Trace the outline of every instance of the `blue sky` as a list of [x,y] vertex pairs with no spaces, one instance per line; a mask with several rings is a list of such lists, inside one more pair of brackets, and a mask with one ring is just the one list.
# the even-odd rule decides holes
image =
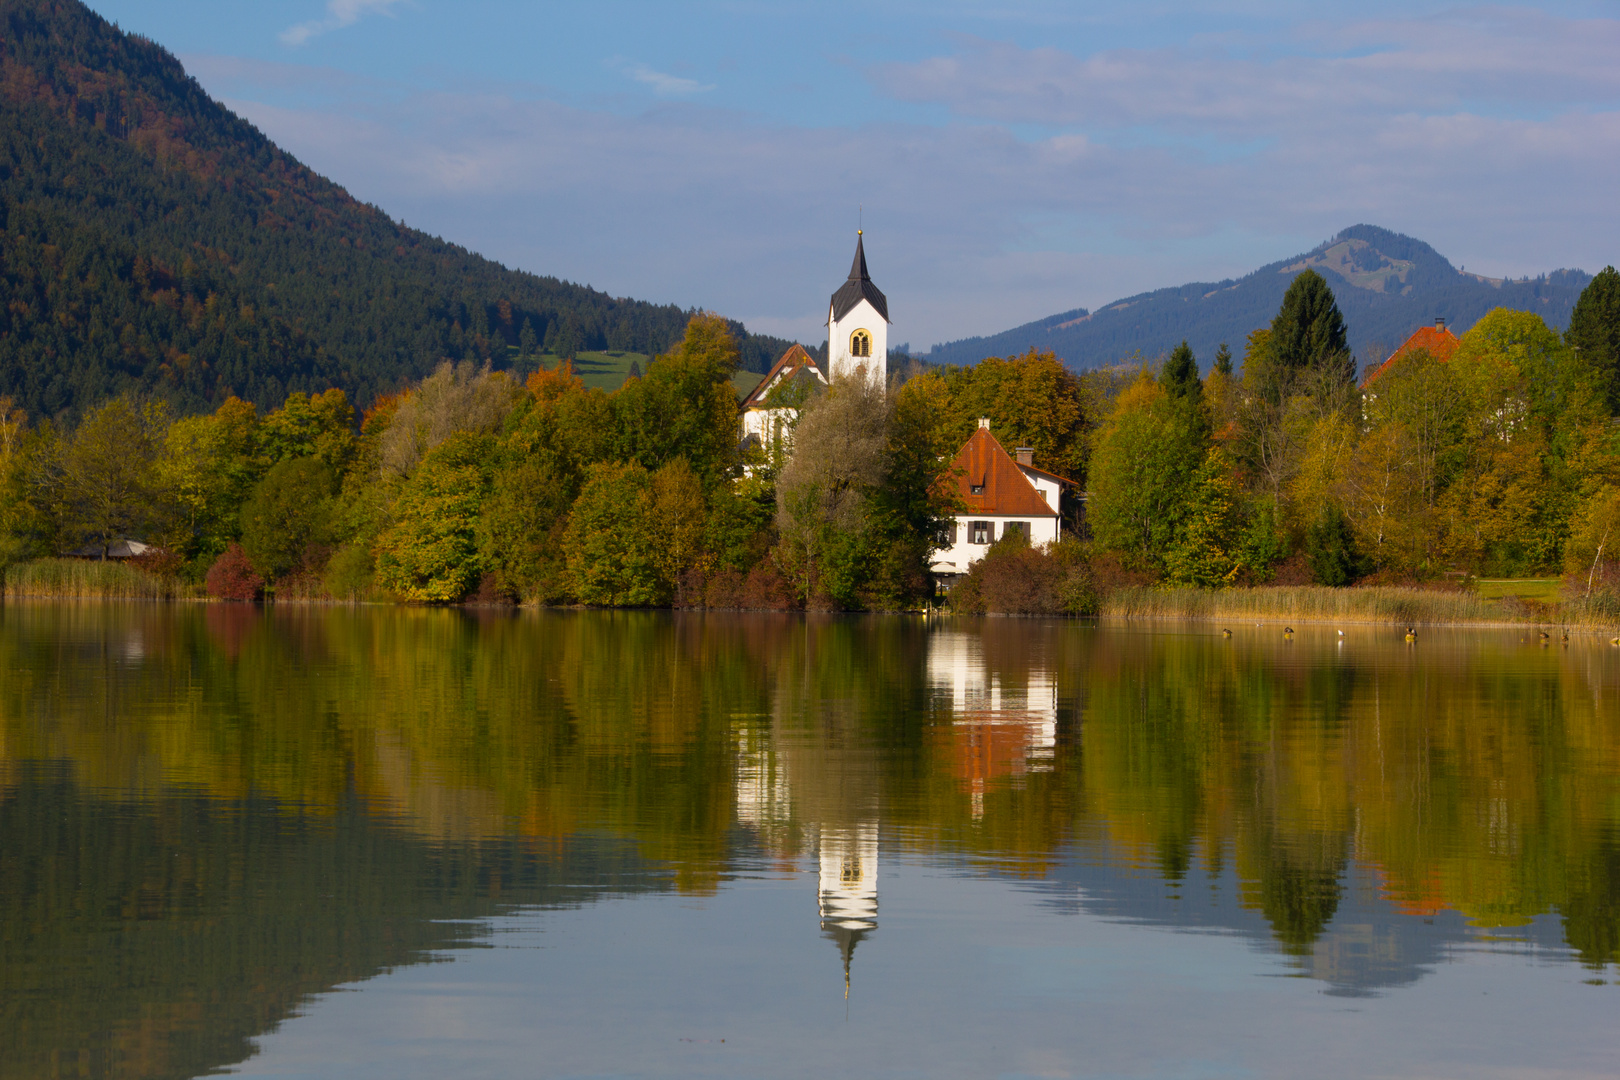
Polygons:
[[826,298],[846,272],[858,214],[863,214],[871,273],[890,298],[893,341],[921,347],[1188,280],[1215,280],[1306,249],[1352,223],[1380,224],[1428,240],[1455,263],[1495,276],[1612,264],[1620,247],[1620,6],[1610,2],[1508,6],[1231,2],[1088,5],[1037,0],[831,3],[523,3],[510,0],[292,0],[248,5],[190,0],[103,0],[98,12],[176,52],[205,87],[313,167],[400,219],[519,268],[589,283],[614,294],[716,309],[757,329],[819,343]]

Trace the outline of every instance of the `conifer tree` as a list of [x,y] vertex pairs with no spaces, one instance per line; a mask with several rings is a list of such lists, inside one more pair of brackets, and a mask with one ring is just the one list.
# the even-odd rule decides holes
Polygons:
[[1233,373],[1232,353],[1227,343],[1221,342],[1214,359],[1213,370],[1229,378]]
[[1197,362],[1185,339],[1170,355],[1161,369],[1160,384],[1172,399],[1188,399],[1196,401],[1203,395]]
[[1611,414],[1620,414],[1620,274],[1610,265],[1592,279],[1576,302],[1564,338],[1566,344],[1576,349],[1580,359],[1598,378],[1599,386]]
[[1283,377],[1309,370],[1327,369],[1348,381],[1354,381],[1354,362],[1347,347],[1345,323],[1330,287],[1324,278],[1313,270],[1306,270],[1297,276],[1288,288],[1278,313],[1271,323],[1271,355],[1279,376]]

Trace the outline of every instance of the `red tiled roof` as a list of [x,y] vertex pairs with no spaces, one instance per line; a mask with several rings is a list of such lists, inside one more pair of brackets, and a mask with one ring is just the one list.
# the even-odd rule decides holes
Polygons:
[[779,374],[783,382],[793,379],[802,370],[807,369],[820,375],[819,369],[813,357],[799,344],[795,343],[789,347],[743,402],[742,409],[761,408],[770,392],[777,385]]
[[1037,517],[1056,516],[1057,508],[1048,504],[1014,460],[984,426],[976,430],[954,459],[952,469],[960,497],[968,512],[1002,516]]
[[1361,385],[1365,388],[1385,373],[1402,358],[1419,350],[1425,350],[1441,362],[1448,360],[1459,346],[1459,339],[1445,326],[1424,326],[1415,331],[1388,359],[1366,376]]

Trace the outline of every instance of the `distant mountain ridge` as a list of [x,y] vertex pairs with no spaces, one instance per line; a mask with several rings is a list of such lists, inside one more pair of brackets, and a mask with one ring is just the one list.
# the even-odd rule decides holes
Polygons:
[[1115,364],[1138,354],[1151,360],[1186,340],[1206,371],[1220,343],[1226,342],[1240,362],[1247,334],[1270,323],[1292,278],[1309,267],[1328,280],[1345,318],[1351,347],[1363,364],[1383,358],[1418,327],[1443,317],[1459,334],[1495,306],[1533,311],[1557,329],[1566,325],[1575,301],[1592,276],[1581,270],[1560,270],[1534,279],[1498,280],[1459,271],[1427,243],[1374,225],[1352,225],[1312,251],[1265,266],[1239,279],[1195,283],[1138,294],[1091,311],[1075,309],[999,333],[934,346],[925,357],[932,363],[971,364],[989,355],[1012,355],[1032,347],[1052,351],[1074,368],[1081,370]]
[[[121,31],[76,0],[0,0],[0,389],[35,416],[53,416],[123,392],[157,395],[184,410],[209,408],[230,392],[268,407],[291,392],[343,387],[359,405],[426,374],[445,358],[507,366],[524,350],[663,352],[680,339],[691,311],[624,298],[550,277],[515,271],[398,222],[306,167],[205,92],[174,56],[150,41]],[[746,368],[762,371],[790,344],[734,325]]]

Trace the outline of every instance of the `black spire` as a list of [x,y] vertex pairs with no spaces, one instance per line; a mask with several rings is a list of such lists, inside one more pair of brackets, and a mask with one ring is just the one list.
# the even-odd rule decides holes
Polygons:
[[831,297],[832,322],[839,320],[863,299],[869,301],[884,320],[888,322],[886,296],[873,284],[866,265],[862,233],[858,232],[857,244],[849,278]]
[[849,278],[850,281],[871,281],[864,254],[863,234],[858,231],[856,250]]

